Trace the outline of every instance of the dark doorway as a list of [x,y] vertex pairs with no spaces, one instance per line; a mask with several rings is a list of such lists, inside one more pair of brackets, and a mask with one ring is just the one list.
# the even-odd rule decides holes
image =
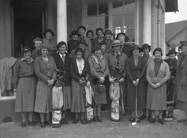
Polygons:
[[33,43],[32,42],[35,37],[42,37],[43,28],[45,28],[45,9],[46,5],[44,1],[40,0],[12,0],[14,1],[13,4],[14,22],[14,56],[19,57],[20,57],[22,48],[25,46],[28,46],[33,47]]

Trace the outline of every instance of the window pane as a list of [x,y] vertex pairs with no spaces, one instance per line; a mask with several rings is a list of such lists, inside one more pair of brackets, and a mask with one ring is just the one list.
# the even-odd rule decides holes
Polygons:
[[126,33],[129,38],[129,42],[133,42],[135,38],[135,30],[133,29],[127,29]]
[[124,13],[123,12],[123,1],[116,1],[114,2],[113,3],[112,14],[115,15]]
[[135,4],[135,0],[125,0],[124,6],[125,12],[125,14],[135,14],[135,7],[136,9]]
[[104,29],[108,29],[108,16],[100,16],[98,17],[99,21],[99,27],[103,28]]
[[99,3],[99,15],[108,15],[108,3],[104,2],[106,3]]
[[87,17],[87,21],[88,29],[95,30],[97,27],[97,21],[98,17]]
[[123,16],[121,15],[117,16],[113,16],[113,28],[120,27],[124,26],[123,25]]
[[133,14],[129,14],[124,16],[124,21],[126,27],[127,25],[127,28],[132,27],[136,26],[135,25],[135,15]]
[[97,15],[97,4],[95,3],[90,3],[89,5],[88,3],[88,8],[87,15],[90,16]]

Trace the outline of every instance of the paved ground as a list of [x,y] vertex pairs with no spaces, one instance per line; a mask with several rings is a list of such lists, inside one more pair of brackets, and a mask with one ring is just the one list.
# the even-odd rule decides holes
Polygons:
[[29,126],[25,128],[21,128],[19,123],[11,123],[1,124],[0,127],[0,138],[187,138],[187,128],[184,124],[178,123],[175,121],[172,122],[168,122],[163,125],[162,125],[158,123],[153,124],[149,124],[147,121],[143,121],[137,125],[133,126],[128,121],[128,117],[126,116],[119,122],[113,122],[108,119],[104,119],[103,123],[92,123],[84,125],[80,123],[76,124],[72,124],[70,121],[68,125],[64,125],[60,128],[52,128],[48,127],[44,128],[40,128],[39,123],[37,126],[33,127]]

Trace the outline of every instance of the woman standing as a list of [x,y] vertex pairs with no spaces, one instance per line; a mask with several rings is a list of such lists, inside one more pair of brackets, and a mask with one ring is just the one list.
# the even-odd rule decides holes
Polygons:
[[48,53],[49,51],[47,46],[43,45],[41,47],[41,56],[36,59],[35,62],[35,73],[38,78],[36,94],[35,108],[35,112],[36,112],[40,113],[41,123],[41,127],[45,127],[45,124],[51,124],[49,120],[49,114],[52,110],[52,86],[56,77],[56,70],[55,72],[56,66],[55,61],[53,57],[49,56]]
[[107,62],[105,58],[102,54],[102,52],[99,44],[96,44],[92,50],[93,54],[88,60],[90,67],[90,69],[92,77],[92,82],[91,82],[94,92],[94,94],[95,104],[93,108],[94,108],[94,121],[97,122],[97,121],[102,122],[101,113],[101,105],[107,103],[106,98],[106,92],[104,89],[101,93],[99,90],[99,88],[98,86],[102,84],[102,86],[104,86],[105,78],[108,76],[109,72],[108,66]]
[[[131,116],[129,120],[131,122],[135,122],[136,117],[139,119],[143,112],[142,111],[144,107],[145,109],[145,91],[144,80],[146,69],[146,64],[143,58],[139,56],[140,47],[137,45],[136,44],[133,48],[132,52],[134,56],[128,59],[127,60],[126,68],[127,74],[127,108],[131,110]],[[137,114],[135,114],[136,104],[136,97],[137,99]]]
[[77,48],[75,51],[75,59],[72,59],[71,67],[70,72],[70,74],[72,78],[72,84],[71,82],[72,88],[72,99],[71,112],[75,113],[75,117],[73,123],[77,123],[79,119],[79,114],[81,117],[81,123],[83,124],[87,123],[85,121],[84,115],[85,109],[85,91],[84,89],[88,79],[88,71],[89,67],[87,62],[84,59],[83,50],[81,48]]
[[147,109],[151,110],[151,116],[150,123],[154,123],[155,121],[155,111],[159,111],[159,121],[162,125],[164,122],[163,115],[163,111],[167,109],[166,102],[166,83],[170,76],[170,72],[168,64],[162,59],[162,50],[161,48],[157,48],[153,51],[153,55],[155,56],[155,59],[149,63],[147,70],[147,78],[148,82],[147,95]]
[[92,44],[94,38],[94,34],[92,30],[88,30],[86,34],[87,38],[89,38]]
[[62,41],[58,43],[57,47],[58,53],[54,55],[55,62],[56,62],[57,69],[60,70],[61,74],[63,77],[63,81],[65,88],[64,86],[63,93],[63,102],[64,102],[62,110],[62,118],[61,123],[63,124],[67,124],[68,122],[65,116],[66,116],[66,113],[67,109],[71,109],[71,81],[70,70],[71,60],[69,56],[67,54],[67,46],[65,42],[63,41]]
[[29,117],[29,123],[30,125],[34,125],[33,120],[33,115],[35,98],[36,84],[36,80],[34,70],[34,61],[31,57],[31,51],[30,47],[27,46],[23,48],[23,57],[22,59],[17,61],[14,67],[13,77],[14,91],[17,92],[16,96],[15,107],[15,111],[17,112],[21,112],[22,114],[22,121],[21,126],[24,127],[26,126],[27,122],[26,114],[27,115],[28,113]]

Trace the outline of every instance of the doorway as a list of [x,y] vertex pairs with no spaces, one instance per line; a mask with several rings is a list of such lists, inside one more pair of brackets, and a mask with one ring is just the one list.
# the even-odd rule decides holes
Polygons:
[[20,57],[21,55],[22,48],[25,46],[30,46],[32,49],[33,47],[33,42],[32,42],[34,38],[38,37],[42,38],[42,34],[43,30],[45,27],[45,12],[46,2],[43,0],[15,0],[17,1],[13,3],[14,22],[14,56],[16,57]]

